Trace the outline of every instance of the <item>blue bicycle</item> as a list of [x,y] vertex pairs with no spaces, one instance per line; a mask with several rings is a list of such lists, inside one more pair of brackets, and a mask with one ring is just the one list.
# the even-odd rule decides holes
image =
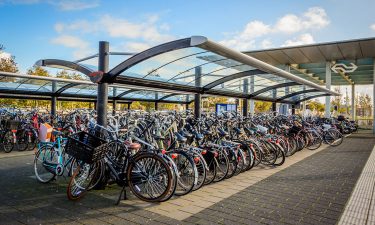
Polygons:
[[34,162],[34,167],[35,175],[38,181],[42,183],[47,183],[55,179],[56,176],[62,176],[67,169],[68,176],[71,176],[73,169],[74,171],[75,159],[71,156],[65,154],[64,147],[68,138],[63,138],[61,131],[54,130],[52,133],[53,137],[55,137],[55,142],[42,142],[38,144],[38,149],[35,155]]

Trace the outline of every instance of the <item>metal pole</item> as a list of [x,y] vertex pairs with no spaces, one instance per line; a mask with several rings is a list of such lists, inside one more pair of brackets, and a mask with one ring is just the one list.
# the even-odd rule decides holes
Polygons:
[[[97,123],[105,127],[107,126],[107,115],[108,93],[108,83],[99,83],[98,86],[97,107]],[[98,67],[99,71],[106,73],[108,72],[109,62],[109,43],[104,41],[100,41],[99,44],[99,52]]]
[[355,120],[356,116],[356,112],[355,97],[356,99],[355,92],[355,84],[352,84],[352,88],[351,89],[352,93],[351,98],[351,112],[352,120]]
[[[255,104],[253,99],[250,99],[250,114],[253,115],[254,115],[255,109]],[[254,93],[254,76],[251,76],[250,79],[250,94]]]
[[154,102],[155,106],[154,104],[155,107],[155,111],[158,110],[158,104],[157,100],[160,98],[158,98],[158,94],[156,91],[155,96],[155,104]]
[[[201,116],[201,94],[199,93],[197,94],[195,94],[194,107],[194,113],[196,118],[200,118]],[[201,67],[197,66],[199,67],[195,67],[195,86],[197,87],[201,87]]]
[[52,84],[52,91],[53,95],[52,93],[51,104],[51,114],[52,116],[56,116],[56,112],[57,98],[55,95],[55,93],[57,90],[56,81],[53,81]]
[[[280,112],[284,115],[288,115],[289,109],[289,104],[283,104],[279,107],[283,107],[281,109],[282,111]],[[285,95],[288,95],[290,91],[290,87],[285,87]],[[285,71],[290,72],[290,65],[285,65]]]
[[[276,115],[277,109],[277,104],[278,103],[274,102],[272,104],[272,112],[275,116]],[[273,89],[273,100],[276,100],[277,98],[277,89]]]
[[[248,99],[244,98],[246,99],[243,99],[243,115],[244,117],[248,117],[248,112],[249,104]],[[248,79],[245,79],[244,81],[243,92],[247,94],[248,92],[248,87],[249,83]]]
[[[325,79],[326,84],[326,88],[330,90],[331,90],[331,64],[330,62],[326,62],[326,69],[325,73],[326,81]],[[325,103],[325,117],[328,118],[330,117],[331,100],[330,96],[326,96]]]
[[128,103],[128,105],[127,109],[130,110],[131,107],[131,103]]
[[295,115],[295,105],[292,105],[292,115]]
[[113,87],[113,93],[112,97],[113,95],[112,108],[112,112],[113,116],[116,115],[117,105],[117,100],[115,99],[117,95],[117,88],[115,87]]
[[112,103],[112,109],[113,107],[112,114],[115,115],[116,115],[117,105],[117,100],[113,100]]

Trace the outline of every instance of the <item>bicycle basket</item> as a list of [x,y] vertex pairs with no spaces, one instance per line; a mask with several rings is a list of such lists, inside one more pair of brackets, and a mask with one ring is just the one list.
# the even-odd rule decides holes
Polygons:
[[68,137],[68,140],[65,147],[65,152],[78,160],[82,161],[85,163],[91,164],[100,160],[103,159],[109,148],[108,143],[104,140],[86,132],[82,131]]
[[20,127],[21,123],[20,121],[12,120],[7,120],[5,125],[6,129],[12,130],[16,130]]
[[292,126],[289,131],[290,133],[295,134],[296,134],[301,131],[301,128],[297,126]]

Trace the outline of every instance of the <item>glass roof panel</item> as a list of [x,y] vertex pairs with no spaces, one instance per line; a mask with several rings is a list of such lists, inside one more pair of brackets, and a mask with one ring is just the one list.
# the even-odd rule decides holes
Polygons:
[[221,78],[240,72],[255,69],[255,68],[213,53],[196,47],[185,48],[171,51],[152,57],[137,64],[124,71],[121,75],[153,80],[161,81],[186,85],[195,86],[195,68],[200,65],[201,69],[201,82],[200,86],[203,86]]
[[317,95],[326,94],[323,92],[318,91],[314,92],[311,92],[305,93],[298,95],[293,96],[289,98],[284,99],[284,100],[289,101],[299,101],[305,98]]
[[268,87],[276,85],[283,83],[290,82],[290,80],[270,74],[262,74],[258,75],[254,75],[249,77],[242,78],[239,78],[226,82],[215,87],[212,89],[217,89],[235,92],[239,92],[243,93],[244,91],[244,86],[246,79],[247,81],[249,86],[248,87],[248,94],[253,93]]

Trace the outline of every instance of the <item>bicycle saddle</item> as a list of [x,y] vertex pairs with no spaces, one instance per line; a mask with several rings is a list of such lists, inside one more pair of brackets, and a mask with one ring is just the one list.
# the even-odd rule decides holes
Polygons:
[[203,135],[195,131],[193,133],[195,138],[198,140],[201,140],[205,137]]
[[53,130],[52,135],[57,136],[57,135],[61,135],[62,133],[62,132],[57,130]]
[[184,137],[189,138],[193,137],[194,136],[190,133],[184,130],[181,130],[179,133]]
[[203,135],[212,135],[212,132],[208,130],[203,130],[202,134],[203,132]]
[[234,129],[237,134],[242,134],[243,133],[241,129],[237,128],[234,128]]
[[219,135],[222,136],[228,136],[229,135],[228,132],[227,132],[220,128],[218,128]]
[[177,132],[175,133],[176,137],[176,140],[181,143],[185,143],[187,140],[188,139],[182,136],[182,135]]

